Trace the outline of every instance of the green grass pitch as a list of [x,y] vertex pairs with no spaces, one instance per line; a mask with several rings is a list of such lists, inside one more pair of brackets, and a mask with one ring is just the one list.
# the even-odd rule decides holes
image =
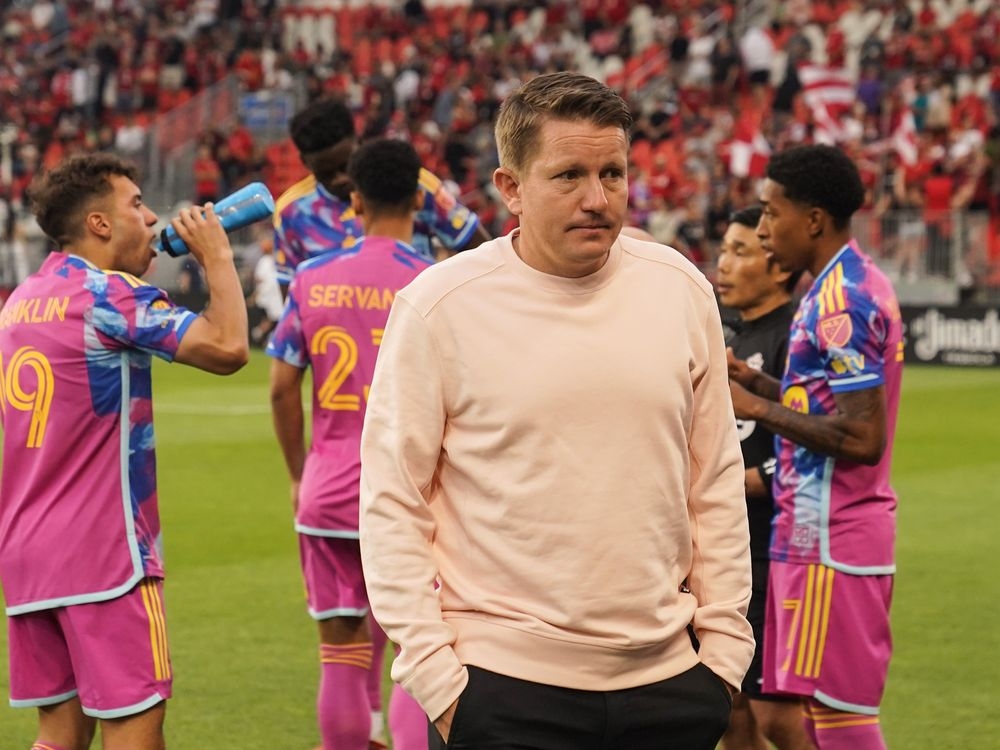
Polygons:
[[[214,747],[247,750],[306,750],[318,744],[313,705],[318,671],[315,627],[306,614],[284,469],[270,426],[266,358],[257,351],[248,367],[233,377],[218,378],[183,367],[156,364],[154,378],[160,495],[168,573],[166,597],[175,682],[167,713],[168,748],[180,750]],[[904,375],[904,393],[894,459],[894,484],[900,496],[898,564],[893,615],[895,650],[882,719],[889,746],[909,750],[965,750],[989,747],[1000,733],[1000,716],[995,709],[996,679],[995,657],[1000,647],[1000,586],[989,563],[1000,524],[1000,371],[909,367]],[[0,637],[0,750],[23,750],[34,740],[35,712],[8,707],[5,628]]]

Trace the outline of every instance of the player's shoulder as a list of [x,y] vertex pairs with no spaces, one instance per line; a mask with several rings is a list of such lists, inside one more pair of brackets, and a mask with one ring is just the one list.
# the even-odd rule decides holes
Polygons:
[[434,261],[406,242],[391,237],[379,236],[364,236],[361,245],[361,253],[369,255],[381,254],[390,257],[394,260],[408,266],[416,267],[421,269],[431,266]]
[[822,296],[838,298],[842,296],[848,306],[855,307],[893,307],[898,305],[894,288],[888,276],[871,257],[852,242],[847,246],[821,275],[819,283],[814,285],[815,291]]
[[444,185],[443,181],[436,174],[421,166],[418,176],[418,185],[421,190],[433,194],[440,190]]
[[312,256],[301,262],[296,269],[296,276],[308,277],[320,272],[331,264],[339,262],[356,255],[359,249],[358,244],[353,246],[330,250],[320,254]]
[[317,182],[313,175],[309,174],[282,192],[275,201],[275,207],[273,218],[275,227],[279,227],[283,216],[294,211],[299,205],[302,200],[314,194],[317,188]]
[[143,287],[149,287],[153,286],[128,272],[108,270],[103,272],[111,280],[115,280],[131,289],[139,289]]

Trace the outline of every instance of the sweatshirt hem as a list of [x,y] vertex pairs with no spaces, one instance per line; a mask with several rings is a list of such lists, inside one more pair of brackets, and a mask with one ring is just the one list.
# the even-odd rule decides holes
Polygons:
[[453,649],[463,665],[469,664],[510,677],[543,684],[582,690],[604,691],[626,689],[654,683],[677,675],[697,665],[699,660],[686,629],[662,641],[632,646],[620,646],[564,640],[531,633],[512,627],[473,618],[450,616],[445,612],[444,620],[456,630],[458,637]]

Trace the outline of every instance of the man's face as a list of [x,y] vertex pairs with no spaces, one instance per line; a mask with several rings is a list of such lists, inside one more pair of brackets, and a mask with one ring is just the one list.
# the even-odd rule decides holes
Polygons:
[[347,167],[350,157],[358,144],[353,137],[344,139],[326,149],[303,157],[304,162],[319,182],[337,198],[346,203],[350,203],[350,193],[353,187],[352,181],[347,173]]
[[722,304],[739,311],[744,319],[752,319],[774,308],[775,300],[786,297],[783,285],[788,275],[775,263],[771,262],[761,246],[755,228],[732,222],[726,231],[721,243],[717,263],[717,288]]
[[757,228],[757,233],[764,251],[769,254],[783,270],[793,272],[807,269],[811,266],[813,239],[810,234],[811,208],[789,200],[786,196],[782,185],[767,178],[761,188],[760,197],[763,213]]
[[573,278],[589,275],[602,267],[620,231],[627,213],[628,185],[627,175],[628,147],[625,131],[618,127],[602,127],[584,120],[549,119],[542,124],[539,134],[539,146],[521,170],[498,169],[495,180],[509,210],[520,218],[520,232],[515,249],[526,263],[545,273]]
[[107,212],[112,228],[111,239],[113,254],[113,270],[124,271],[136,276],[141,276],[147,271],[151,261],[155,255],[151,245],[155,235],[153,228],[157,221],[157,216],[142,201],[141,191],[133,181],[123,175],[112,175],[109,179],[113,187],[113,193],[108,198]]

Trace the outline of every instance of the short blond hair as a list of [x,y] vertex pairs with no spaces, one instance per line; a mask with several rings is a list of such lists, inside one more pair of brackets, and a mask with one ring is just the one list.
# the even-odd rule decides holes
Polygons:
[[587,121],[601,127],[621,127],[627,139],[634,119],[627,104],[614,90],[592,77],[572,72],[558,72],[535,77],[505,99],[501,107],[495,128],[495,134],[500,166],[516,170],[524,168],[540,148],[538,137],[542,124],[548,119]]

